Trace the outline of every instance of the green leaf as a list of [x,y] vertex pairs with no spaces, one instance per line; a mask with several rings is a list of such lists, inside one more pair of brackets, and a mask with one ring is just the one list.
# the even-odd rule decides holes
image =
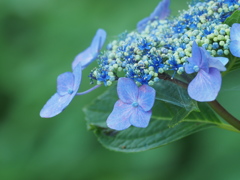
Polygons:
[[[106,126],[106,119],[111,112],[115,103],[118,99],[116,90],[116,86],[113,86],[100,96],[97,99],[84,109],[86,116],[87,123],[89,128],[94,131],[98,139],[103,146],[112,150],[126,152],[136,152],[143,151],[162,146],[180,139],[198,131],[214,126],[230,130],[235,130],[230,126],[222,123],[211,109],[206,103],[199,103],[199,108],[201,113],[194,111],[191,109],[186,109],[181,101],[177,103],[174,101],[178,99],[177,96],[172,96],[173,100],[170,100],[164,96],[156,95],[160,100],[156,99],[153,109],[153,114],[150,122],[148,128],[141,128],[131,127],[122,131],[118,131],[110,129]],[[181,122],[174,126],[168,126],[173,118],[177,118]],[[190,104],[195,102],[188,101]]]
[[228,17],[224,22],[226,24],[230,26],[231,28],[232,24],[236,23],[240,23],[240,10],[238,10],[234,11],[231,15],[231,16]]
[[223,72],[222,71],[222,76],[226,75],[227,74],[232,71],[239,69],[240,69],[240,58],[236,57],[232,55],[229,55],[229,61],[227,65],[226,66],[227,70]]
[[161,80],[160,83],[155,83],[154,87],[156,91],[156,100],[160,100],[171,104],[176,106],[171,106],[171,109],[174,110],[175,117],[174,115],[173,118],[169,123],[170,126],[176,125],[177,124],[183,120],[191,111],[199,111],[199,109],[196,101],[190,98],[188,94],[186,89],[175,84],[169,81]]

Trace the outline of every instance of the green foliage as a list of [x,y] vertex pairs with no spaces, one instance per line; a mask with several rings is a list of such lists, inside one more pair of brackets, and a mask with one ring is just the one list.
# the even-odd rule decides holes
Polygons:
[[224,23],[230,26],[231,26],[235,23],[240,23],[240,10],[236,10],[233,14],[232,12],[232,15],[227,18]]
[[229,61],[226,67],[228,69],[222,73],[223,76],[230,72],[235,70],[240,69],[240,58],[236,57],[232,55],[229,55]]
[[164,80],[154,86],[157,91],[156,100],[153,109],[153,114],[149,126],[146,128],[141,128],[131,127],[126,130],[121,131],[117,131],[110,129],[106,126],[106,120],[118,98],[115,85],[110,88],[87,107],[84,110],[89,128],[94,131],[99,140],[105,147],[115,151],[130,152],[136,152],[143,151],[162,146],[180,139],[198,131],[215,126],[227,129],[232,130],[230,126],[222,123],[210,108],[207,103],[199,103],[199,109],[197,103],[188,96],[186,89],[167,81]]

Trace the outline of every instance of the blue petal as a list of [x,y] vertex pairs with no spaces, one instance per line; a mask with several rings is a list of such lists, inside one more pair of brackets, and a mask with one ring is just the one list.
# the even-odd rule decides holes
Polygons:
[[[72,100],[73,98],[76,94],[79,88],[81,81],[81,77],[82,73],[81,68],[81,64],[78,64],[75,68],[73,72],[74,79],[73,77],[74,82],[72,90],[73,90],[72,93],[68,93],[66,94],[63,93],[65,88],[63,88],[59,86],[58,89],[58,93],[55,93],[47,102],[42,109],[40,113],[40,116],[44,118],[50,118],[55,116],[62,112],[69,104]],[[67,74],[69,74],[70,73],[65,74],[64,72],[63,79],[61,76],[60,79],[63,80],[67,80],[68,78],[72,80],[72,78],[69,78]],[[64,95],[59,95],[61,94],[65,94]],[[59,93],[60,91],[60,94]]]
[[170,3],[170,0],[162,0],[164,1],[160,2],[151,14],[150,16],[145,18],[138,22],[137,26],[138,32],[140,32],[144,30],[147,25],[148,21],[152,21],[156,19],[161,19],[159,20],[167,18],[168,15],[169,17],[170,11],[169,7]]
[[121,100],[125,103],[132,104],[130,103],[137,102],[138,92],[138,88],[134,81],[132,79],[128,78],[119,78],[118,81],[117,90],[120,101]]
[[74,77],[73,73],[69,72],[65,72],[65,73],[59,75],[57,79],[57,90],[58,94],[62,96],[67,94],[71,94],[73,90],[74,86]]
[[132,114],[130,118],[130,121],[131,125],[136,126],[134,127],[146,128],[148,126],[152,113],[151,109],[150,111],[145,111],[140,107],[136,107],[138,108],[135,108],[133,113]]
[[218,69],[214,68],[209,68],[209,73],[204,72],[206,71],[200,70],[197,75],[190,83],[188,87],[188,93],[191,98],[197,101],[204,102],[212,101],[216,99],[217,96],[221,86],[221,81],[222,81],[220,72]]
[[72,69],[74,69],[78,63],[81,63],[82,67],[82,71],[84,69],[92,62],[97,58],[98,54],[102,47],[105,41],[106,37],[106,32],[104,30],[100,29],[96,32],[96,33],[91,43],[90,47],[89,47],[82,52],[77,55],[72,63]]
[[195,66],[195,65],[200,67],[201,62],[202,60],[202,56],[200,48],[198,46],[194,40],[192,47],[192,57],[190,58],[188,58],[188,62],[193,66]]
[[137,23],[137,28],[138,32],[142,32],[145,28],[149,20],[150,20],[149,17],[147,17],[143,19]]
[[149,111],[153,106],[155,99],[156,92],[155,89],[147,85],[142,85],[139,89],[138,102],[139,106],[141,106],[144,111]]
[[240,41],[234,40],[235,41],[231,41],[229,48],[232,54],[237,57],[240,57]]
[[150,16],[150,19],[164,19],[168,17],[170,13],[169,4],[170,6],[170,0],[162,0],[164,1],[160,2],[153,12]]
[[[191,74],[195,72],[194,68],[195,64],[191,64],[189,63],[184,65],[185,71],[187,74]],[[192,62],[193,61],[191,56],[189,59],[188,57],[188,62]]]
[[126,104],[124,103],[120,100],[118,100],[115,104],[113,110],[107,119],[107,126],[112,129],[118,130],[122,130],[126,129],[131,126],[129,120],[133,112],[134,107],[130,104]]
[[80,86],[82,75],[82,69],[81,64],[79,64],[74,68],[73,72],[74,78],[74,84],[73,91],[74,89],[74,94],[76,94]]
[[236,41],[234,40],[240,41],[240,32],[239,34],[240,28],[240,24],[234,23],[231,28],[230,33],[230,37],[231,41]]
[[77,55],[72,63],[72,69],[73,69],[80,63],[82,66],[82,70],[86,68],[91,62],[95,60],[97,56],[96,55],[98,54],[92,54],[91,48],[89,47],[82,52]]
[[209,67],[215,68],[219,70],[220,71],[224,71],[226,70],[225,65],[227,64],[228,60],[228,58],[222,57],[212,57],[210,58],[209,59]]
[[93,39],[90,48],[91,46],[91,50],[93,54],[94,53],[98,54],[99,52],[102,48],[106,39],[106,34],[105,30],[101,29],[98,29],[96,34]]
[[207,72],[208,74],[209,70],[209,58],[213,57],[209,54],[209,52],[208,51],[201,47],[200,49],[201,53],[201,61],[199,67],[201,69]]
[[55,93],[47,102],[42,109],[40,113],[40,116],[43,118],[50,118],[55,116],[62,112],[69,104],[73,98],[75,94],[69,94],[62,96],[61,96],[57,93]]

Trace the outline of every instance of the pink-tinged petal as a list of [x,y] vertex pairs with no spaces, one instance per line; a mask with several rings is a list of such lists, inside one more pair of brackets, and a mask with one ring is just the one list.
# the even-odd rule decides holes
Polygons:
[[169,16],[170,12],[169,5],[170,7],[170,0],[163,0],[163,1],[159,3],[153,12],[150,16],[150,19],[161,19],[159,20],[165,19]]
[[145,18],[138,22],[137,26],[138,32],[140,32],[144,30],[147,25],[148,21],[155,21],[153,20],[157,19],[161,20],[164,19],[168,17],[170,13],[169,4],[170,6],[170,0],[162,0],[164,1],[160,2],[151,14],[150,16]]
[[215,68],[209,68],[209,73],[204,72],[206,71],[200,70],[197,75],[190,83],[188,87],[188,93],[191,98],[197,101],[204,102],[212,101],[215,100],[220,90],[222,78],[219,70]]
[[219,70],[220,71],[224,71],[226,70],[225,65],[226,63],[227,65],[228,59],[229,58],[219,57],[213,57],[209,58],[209,67],[215,68]]
[[74,83],[74,77],[73,73],[69,72],[65,72],[65,73],[59,75],[57,79],[57,93],[61,96],[68,94],[72,94],[73,93]]
[[144,111],[150,111],[153,106],[155,99],[156,92],[155,89],[147,85],[142,85],[139,89],[138,102],[139,106],[141,106]]
[[239,41],[240,41],[240,32],[239,34],[240,30],[240,24],[234,23],[231,28],[230,33],[230,37],[231,41],[236,41],[234,40]]
[[130,103],[137,102],[138,92],[138,88],[134,81],[132,79],[128,78],[119,78],[118,81],[117,90],[120,101],[121,100],[125,103],[132,104]]
[[114,107],[113,111],[112,111],[107,120],[107,126],[112,129],[118,130],[122,130],[126,129],[131,126],[129,120],[133,112],[134,107],[132,105],[128,104],[126,104],[120,100],[119,100],[115,103]]
[[43,118],[50,118],[55,116],[62,112],[69,104],[73,98],[74,96],[74,94],[69,94],[62,96],[61,96],[57,93],[55,93],[47,102],[42,109],[40,113],[40,116]]
[[73,91],[74,89],[74,94],[76,94],[79,88],[81,83],[82,73],[82,69],[81,64],[79,64],[74,68],[73,72],[74,78],[74,84]]
[[231,41],[230,44],[229,48],[232,54],[237,57],[240,57],[240,41],[234,40],[235,41]]
[[98,54],[101,49],[103,46],[106,39],[107,34],[106,34],[105,30],[101,29],[98,29],[96,33],[96,34],[93,39],[90,48],[91,46],[91,50],[93,54],[96,53],[94,54]]
[[146,128],[148,126],[152,113],[151,109],[150,111],[145,111],[140,107],[136,107],[138,108],[134,108],[134,112],[132,114],[130,118],[130,121],[131,125],[136,126],[134,127]]

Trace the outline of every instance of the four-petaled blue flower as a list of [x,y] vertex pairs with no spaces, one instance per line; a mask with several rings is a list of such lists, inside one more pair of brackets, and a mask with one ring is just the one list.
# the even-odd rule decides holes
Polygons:
[[[94,37],[90,46],[85,50],[78,55],[77,55],[72,64],[73,73],[71,72],[66,72],[58,76],[57,81],[57,93],[54,94],[47,102],[42,109],[40,113],[40,116],[44,118],[50,118],[55,116],[62,112],[69,104],[72,100],[75,95],[76,95],[80,85],[81,81],[82,74],[82,70],[86,68],[91,62],[95,60],[106,39],[106,33],[103,29],[99,29]],[[83,93],[78,93],[80,94],[84,94],[100,86],[97,85],[97,86]]]
[[188,93],[191,98],[197,101],[204,102],[212,101],[216,99],[217,96],[221,86],[221,82],[222,80],[221,76],[220,71],[224,71],[227,69],[223,66],[227,65],[228,59],[223,57],[212,57],[204,48],[200,47],[199,48],[195,41],[192,47],[192,57],[188,58],[188,62],[190,63],[185,65],[185,69],[186,73],[191,74],[191,73],[198,72],[196,76],[190,83],[188,86]]
[[47,102],[42,109],[40,113],[40,116],[44,118],[50,118],[55,116],[62,112],[69,104],[72,100],[73,98],[76,94],[79,88],[81,80],[82,75],[82,71],[80,63],[74,68],[73,72],[66,72],[62,74],[59,75],[57,79],[57,91]]
[[126,129],[132,125],[136,127],[139,127],[144,128],[148,126],[152,113],[151,109],[154,103],[156,91],[153,88],[147,85],[143,85],[139,87],[136,85],[134,81],[128,78],[119,78],[117,88],[119,99],[115,104],[112,112],[109,116],[107,120],[107,126],[110,128],[117,130],[122,130]]
[[240,24],[235,23],[235,24],[232,25],[230,32],[230,36],[231,42],[229,47],[232,54],[237,57],[240,57]]
[[165,0],[161,1],[151,14],[150,16],[145,18],[138,22],[137,27],[138,32],[140,32],[144,30],[147,25],[148,21],[153,21],[157,19],[162,20],[166,18],[167,18],[167,17],[170,13],[169,4],[170,6],[170,0]]

